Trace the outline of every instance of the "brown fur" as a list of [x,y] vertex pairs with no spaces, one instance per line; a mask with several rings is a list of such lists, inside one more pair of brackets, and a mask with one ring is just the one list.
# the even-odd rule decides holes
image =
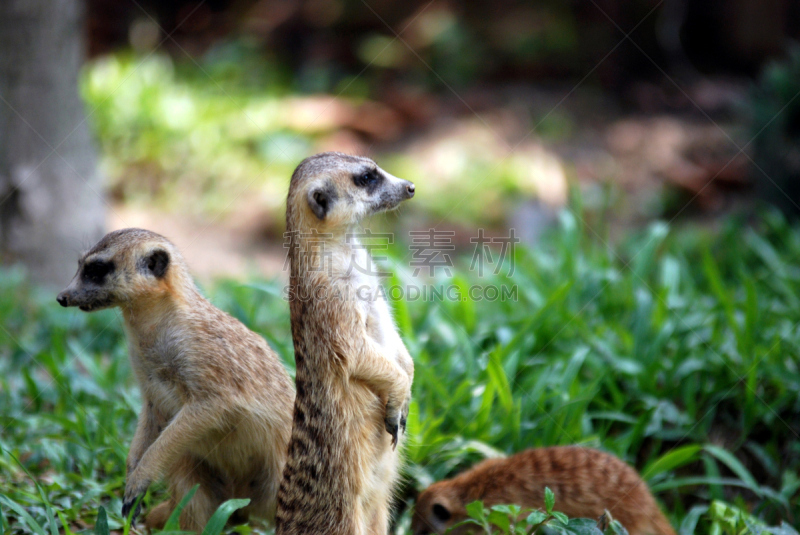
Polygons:
[[[201,486],[180,516],[181,530],[201,530],[220,503],[231,498],[251,498],[251,503],[244,512],[272,520],[276,509],[275,501],[289,441],[291,408],[294,395],[291,381],[279,359],[262,338],[206,300],[198,291],[178,250],[164,237],[146,230],[126,229],[110,233],[80,259],[78,272],[69,287],[57,298],[63,306],[77,306],[86,311],[116,306],[122,310],[132,366],[142,392],[143,406],[128,457],[124,509],[126,513],[152,482],[165,478],[171,494],[170,500],[153,509],[146,522],[149,527],[162,527],[177,503],[197,482]],[[105,262],[104,275],[98,278],[96,266]]]
[[[389,521],[389,503],[399,464],[398,452],[393,448],[405,424],[414,365],[396,330],[386,302],[354,297],[354,289],[363,286],[373,292],[378,285],[377,278],[353,268],[353,260],[370,263],[367,251],[348,242],[347,234],[361,218],[372,213],[392,208],[415,193],[412,183],[395,178],[379,169],[372,160],[335,153],[325,153],[304,160],[293,174],[287,202],[287,228],[290,238],[291,275],[289,292],[293,341],[295,349],[297,394],[289,455],[278,495],[277,531],[279,535],[315,534],[338,535],[386,534]],[[360,186],[359,180],[368,175],[376,180]]]
[[[584,447],[552,447],[527,450],[507,458],[487,460],[452,479],[435,483],[421,493],[417,501],[412,521],[412,532],[416,535],[439,533],[467,518],[465,506],[479,499],[488,507],[501,504],[514,504],[529,508],[544,509],[544,488],[549,487],[555,494],[555,509],[571,517],[598,518],[607,510],[633,535],[675,535],[645,484],[634,469],[613,455]],[[466,533],[470,530],[466,526],[454,529],[451,533]]]

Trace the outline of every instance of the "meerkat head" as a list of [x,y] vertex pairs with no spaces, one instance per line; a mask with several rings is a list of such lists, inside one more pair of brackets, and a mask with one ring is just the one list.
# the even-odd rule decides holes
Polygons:
[[58,303],[65,307],[76,306],[85,312],[129,304],[141,298],[153,299],[171,292],[172,284],[169,276],[179,269],[179,253],[171,242],[158,234],[143,229],[124,229],[109,233],[79,259],[77,272],[70,284],[57,297]]
[[378,167],[374,161],[368,158],[348,155],[336,152],[326,152],[304,159],[292,175],[287,206],[287,226],[331,231],[348,228],[370,214],[395,209],[402,201],[412,198],[416,189],[412,182],[395,177]]
[[466,518],[466,511],[449,481],[442,481],[433,484],[420,494],[416,502],[412,519],[411,530],[414,535],[423,535],[445,533],[447,529]]

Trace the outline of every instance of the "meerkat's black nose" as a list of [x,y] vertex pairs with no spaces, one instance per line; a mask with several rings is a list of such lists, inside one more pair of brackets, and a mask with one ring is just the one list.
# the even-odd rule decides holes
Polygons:
[[68,299],[64,291],[57,296],[57,302],[63,307],[67,307],[68,305]]
[[415,186],[413,183],[409,183],[406,188],[409,199],[413,197],[415,193]]

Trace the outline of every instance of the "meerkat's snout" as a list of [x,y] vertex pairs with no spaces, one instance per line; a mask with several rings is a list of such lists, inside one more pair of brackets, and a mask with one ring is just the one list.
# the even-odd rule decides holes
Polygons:
[[65,289],[59,293],[56,299],[59,304],[63,307],[77,307],[86,312],[93,310],[95,304],[101,304],[98,302],[106,299],[98,299],[100,291],[88,291],[81,287],[80,283],[75,280]]
[[113,302],[111,298],[106,292],[98,291],[77,291],[73,292],[69,287],[58,294],[56,301],[63,307],[76,307],[85,312],[89,312],[105,308],[112,306]]
[[388,211],[397,208],[401,202],[413,198],[415,193],[415,185],[410,181],[396,177],[382,170],[378,169],[379,177],[379,186],[373,186],[373,193],[371,192],[373,199],[372,210],[375,212]]
[[58,301],[58,304],[65,308],[77,306],[81,303],[75,303],[75,297],[68,287],[66,290],[62,290],[60,294],[56,297],[56,301]]

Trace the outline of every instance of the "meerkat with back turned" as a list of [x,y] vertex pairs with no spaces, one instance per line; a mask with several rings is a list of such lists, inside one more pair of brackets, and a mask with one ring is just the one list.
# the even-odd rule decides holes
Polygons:
[[178,249],[164,237],[146,230],[125,229],[110,233],[80,258],[78,272],[68,287],[57,298],[62,306],[76,306],[87,312],[115,306],[122,310],[132,366],[141,390],[143,405],[127,461],[127,478],[123,504],[124,517],[152,482],[164,477],[172,497],[152,510],[146,519],[147,526],[161,528],[178,502],[198,482],[198,490],[179,517],[182,530],[201,530],[218,506],[229,498],[251,498],[249,506],[236,517],[242,520],[248,513],[270,520],[274,518],[277,492],[289,442],[294,393],[291,380],[279,359],[263,339],[201,296]]
[[277,535],[319,534],[340,535],[386,534],[388,529],[390,501],[400,462],[396,446],[404,430],[413,376],[413,362],[397,331],[368,251],[358,240],[354,228],[365,216],[394,208],[414,195],[414,184],[383,172],[371,159],[337,153],[324,153],[305,159],[294,172],[289,188],[286,217],[291,267],[289,293],[293,342],[295,349],[297,394],[288,458],[278,496]]
[[[645,483],[631,467],[613,455],[589,448],[569,446],[530,449],[503,459],[489,459],[452,479],[435,483],[420,494],[415,505],[411,528],[414,535],[440,534],[467,518],[466,505],[480,499],[486,507],[504,504],[514,504],[529,508],[544,509],[544,487],[549,487],[555,495],[555,509],[572,517],[598,518],[607,510],[633,535],[675,535]],[[447,533],[457,534],[475,531],[475,525],[464,525]]]

